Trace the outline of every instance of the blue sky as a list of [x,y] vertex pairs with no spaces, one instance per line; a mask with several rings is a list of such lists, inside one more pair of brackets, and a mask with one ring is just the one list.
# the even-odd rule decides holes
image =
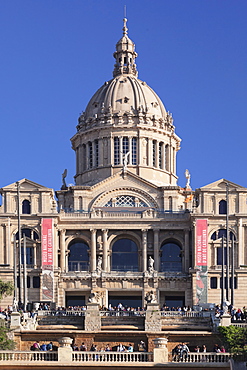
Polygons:
[[67,183],[72,183],[75,172],[75,156],[69,141],[76,131],[77,120],[80,112],[84,110],[93,93],[107,80],[112,79],[115,45],[122,34],[123,8],[127,6],[129,37],[135,42],[138,57],[136,61],[140,79],[146,81],[156,92],[173,115],[177,134],[183,139],[177,158],[178,185],[185,186],[184,172],[187,167],[190,171],[193,190],[223,177],[247,188],[246,156],[247,152],[246,128],[247,122],[247,0],[93,0],[0,0],[0,45],[1,49],[0,76],[0,110],[1,134],[0,156],[1,160],[0,175],[0,187],[24,178],[58,190],[61,186],[61,175],[66,167],[68,171]]

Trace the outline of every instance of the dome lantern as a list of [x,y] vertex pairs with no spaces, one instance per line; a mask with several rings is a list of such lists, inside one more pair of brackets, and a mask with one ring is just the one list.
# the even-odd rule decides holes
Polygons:
[[127,31],[128,31],[127,24],[127,20],[125,17],[123,20],[124,24],[123,29],[123,37],[120,39],[116,45],[116,50],[113,55],[116,60],[116,62],[114,66],[113,77],[115,77],[121,75],[129,74],[134,76],[137,77],[138,73],[136,69],[135,58],[137,57],[137,53],[135,51],[135,45],[132,41],[128,36]]

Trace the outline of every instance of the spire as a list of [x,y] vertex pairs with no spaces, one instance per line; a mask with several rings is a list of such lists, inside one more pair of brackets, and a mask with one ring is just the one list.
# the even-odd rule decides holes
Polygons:
[[128,38],[127,18],[123,18],[123,35],[116,45],[116,50],[113,55],[116,60],[116,62],[114,66],[113,77],[120,75],[130,74],[136,77],[137,77],[138,73],[136,69],[135,58],[137,57],[137,53],[135,51],[135,45],[129,37]]

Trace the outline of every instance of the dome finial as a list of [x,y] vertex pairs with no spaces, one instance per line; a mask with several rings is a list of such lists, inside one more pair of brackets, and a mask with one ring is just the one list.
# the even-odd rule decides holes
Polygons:
[[128,32],[127,23],[127,18],[124,18],[123,20],[124,24],[123,29],[123,36],[127,36],[127,30]]

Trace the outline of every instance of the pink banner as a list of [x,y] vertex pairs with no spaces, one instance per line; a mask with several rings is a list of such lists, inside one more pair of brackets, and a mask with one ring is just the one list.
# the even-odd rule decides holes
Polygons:
[[51,219],[42,219],[42,266],[54,265],[53,264],[53,220]]
[[42,301],[53,301],[53,280],[54,276],[53,269],[53,219],[42,219]]
[[206,218],[201,220],[197,220],[196,223],[196,266],[207,266],[207,253],[208,237],[207,239],[208,231],[207,229],[208,227]]

